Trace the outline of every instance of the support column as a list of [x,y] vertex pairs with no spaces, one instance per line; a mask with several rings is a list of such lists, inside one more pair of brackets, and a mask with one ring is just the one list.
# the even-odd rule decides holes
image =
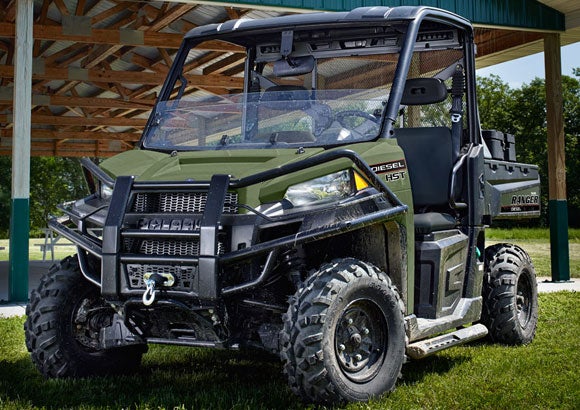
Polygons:
[[9,300],[21,302],[28,300],[29,234],[30,227],[29,218],[30,159],[31,139],[31,97],[32,69],[33,29],[33,0],[17,0],[16,7],[16,23],[14,77],[13,119],[14,127],[12,143],[12,201],[10,231],[10,241]]
[[549,189],[549,210],[552,282],[566,281],[570,280],[569,257],[568,220],[566,188],[565,145],[562,87],[561,74],[561,53],[560,34],[556,33],[545,34],[544,40],[546,101],[547,117]]

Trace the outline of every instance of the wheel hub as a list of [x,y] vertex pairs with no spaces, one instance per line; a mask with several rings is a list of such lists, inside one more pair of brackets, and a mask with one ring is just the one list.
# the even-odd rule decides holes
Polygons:
[[376,376],[377,364],[381,362],[384,355],[384,346],[386,346],[386,323],[380,310],[372,301],[353,301],[347,308],[337,323],[335,337],[335,350],[339,365],[344,374],[353,381],[362,382]]
[[88,298],[82,301],[75,314],[73,320],[73,334],[76,340],[86,349],[90,351],[100,350],[100,329],[110,324],[112,315],[109,308],[98,303],[99,302]]

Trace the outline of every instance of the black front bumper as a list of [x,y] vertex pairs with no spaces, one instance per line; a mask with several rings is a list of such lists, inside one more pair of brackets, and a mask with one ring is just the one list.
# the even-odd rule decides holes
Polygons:
[[[103,231],[101,241],[83,234],[82,221],[79,225],[80,234],[55,220],[49,222],[50,227],[79,246],[82,272],[89,280],[100,285],[102,295],[108,300],[123,300],[143,296],[143,273],[163,270],[177,277],[176,286],[161,289],[164,298],[186,299],[210,307],[221,297],[256,288],[266,280],[275,263],[277,252],[284,247],[293,247],[389,220],[408,211],[386,185],[355,152],[346,150],[327,152],[302,161],[233,181],[226,175],[213,175],[211,182],[140,182],[131,177],[117,177]],[[250,246],[237,246],[231,242],[232,225],[253,226],[265,220],[258,213],[238,214],[237,203],[233,204],[232,193],[242,188],[323,163],[347,157],[362,172],[379,194],[380,199],[369,197],[368,202],[374,203],[371,211],[345,212],[357,216],[300,230],[294,234],[259,242],[251,241]],[[258,257],[264,261],[259,271],[248,280],[223,286],[219,273],[232,266]],[[159,200],[166,195],[179,195],[184,198],[202,198],[192,207],[159,209]],[[87,252],[101,260],[100,278],[90,272],[82,261]],[[363,208],[357,200],[351,207]]]

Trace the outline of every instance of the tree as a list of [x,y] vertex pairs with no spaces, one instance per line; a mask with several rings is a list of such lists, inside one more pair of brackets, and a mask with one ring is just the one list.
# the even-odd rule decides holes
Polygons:
[[[56,206],[60,203],[80,198],[86,195],[86,187],[82,170],[78,159],[58,157],[32,157],[30,167],[30,223],[32,231],[37,231],[45,227],[49,216],[58,214]],[[7,237],[9,228],[11,200],[11,157],[0,157],[0,236]]]
[[[497,76],[492,76],[485,78],[478,78],[478,98],[482,129],[495,129],[516,135],[516,148],[518,161],[538,164],[542,181],[542,222],[547,222],[548,183],[546,111],[545,80],[537,78],[517,89],[512,89]],[[562,89],[564,104],[565,147],[566,153],[567,191],[570,219],[570,224],[576,226],[580,224],[580,96],[580,68],[573,71],[575,77],[562,76]]]

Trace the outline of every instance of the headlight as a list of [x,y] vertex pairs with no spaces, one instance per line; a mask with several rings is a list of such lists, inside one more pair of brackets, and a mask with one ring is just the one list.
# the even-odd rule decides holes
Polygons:
[[107,200],[112,196],[113,192],[113,187],[111,187],[101,182],[100,185],[99,190],[99,194],[102,199]]
[[344,170],[302,183],[290,186],[287,190],[284,198],[294,206],[298,206],[325,201],[335,201],[345,198],[359,190],[369,186],[364,179],[353,170]]

